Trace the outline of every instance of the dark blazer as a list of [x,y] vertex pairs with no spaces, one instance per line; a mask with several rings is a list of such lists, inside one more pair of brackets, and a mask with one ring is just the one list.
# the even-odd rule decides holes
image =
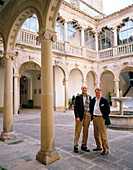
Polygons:
[[[83,94],[76,96],[75,105],[74,106],[74,110],[75,118],[79,117],[80,119],[80,121],[82,121],[84,114],[84,107],[83,98]],[[90,101],[91,101],[91,96],[88,96]]]
[[[110,125],[111,123],[109,117],[110,111],[110,107],[107,99],[103,97],[101,97],[99,104],[100,110],[102,114],[104,119],[105,119],[105,125]],[[90,112],[93,118],[93,116],[94,106],[96,101],[96,97],[95,97],[91,100],[90,107]]]

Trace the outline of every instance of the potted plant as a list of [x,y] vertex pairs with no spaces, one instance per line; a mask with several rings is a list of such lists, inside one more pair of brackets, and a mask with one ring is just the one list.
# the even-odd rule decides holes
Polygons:
[[116,93],[112,92],[113,93],[109,93],[110,98],[111,97],[115,97],[116,95]]
[[73,103],[71,97],[68,102],[69,108],[69,109],[73,109],[72,108]]
[[33,108],[33,100],[28,100],[28,106],[29,108]]

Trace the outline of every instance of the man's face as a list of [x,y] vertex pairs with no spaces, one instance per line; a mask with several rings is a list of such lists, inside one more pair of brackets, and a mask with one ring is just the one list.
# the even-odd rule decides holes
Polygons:
[[82,89],[81,89],[83,94],[87,94],[88,88],[83,86]]
[[95,95],[96,93],[96,96],[98,99],[101,98],[102,93],[100,92],[102,91],[96,90]]

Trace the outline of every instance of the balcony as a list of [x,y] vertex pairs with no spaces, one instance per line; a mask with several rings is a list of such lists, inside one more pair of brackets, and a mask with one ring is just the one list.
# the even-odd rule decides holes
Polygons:
[[[61,53],[64,55],[68,55],[85,59],[89,60],[93,60],[97,61],[97,60],[101,61],[102,60],[106,60],[120,57],[124,56],[133,55],[133,43],[130,44],[120,45],[116,47],[106,49],[98,51],[98,52],[95,51],[87,48],[85,47],[78,46],[73,44],[68,43],[70,42],[66,42],[58,40],[57,41],[53,43],[52,47],[52,51],[56,53]],[[17,44],[22,44],[27,46],[31,46],[35,48],[36,47],[40,49],[41,49],[41,44],[35,40],[38,35],[39,34],[35,33],[25,30],[21,29],[17,38]]]

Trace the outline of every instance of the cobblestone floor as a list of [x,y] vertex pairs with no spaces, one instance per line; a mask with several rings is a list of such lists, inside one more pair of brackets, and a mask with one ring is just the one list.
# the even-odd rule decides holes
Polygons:
[[[73,152],[74,128],[74,115],[73,111],[63,112],[54,112],[55,132],[55,145],[60,155],[60,160],[54,162],[46,166],[46,165],[39,163],[36,159],[36,155],[40,148],[40,110],[37,109],[33,110],[28,110],[22,110],[22,113],[18,117],[14,117],[13,129],[17,136],[15,140],[4,142],[0,141],[0,167],[3,167],[9,170],[47,170],[45,169],[52,170],[118,170],[129,170],[133,169],[133,131],[125,131],[108,129],[108,136],[110,149],[110,153],[108,155],[104,156],[101,155],[101,152],[93,152],[93,148],[96,148],[93,133],[93,126],[92,121],[89,129],[88,148],[91,150],[88,154],[80,150],[81,136],[79,142],[79,153],[77,154]],[[2,133],[3,125],[3,115],[1,111],[0,116],[0,133]]]

